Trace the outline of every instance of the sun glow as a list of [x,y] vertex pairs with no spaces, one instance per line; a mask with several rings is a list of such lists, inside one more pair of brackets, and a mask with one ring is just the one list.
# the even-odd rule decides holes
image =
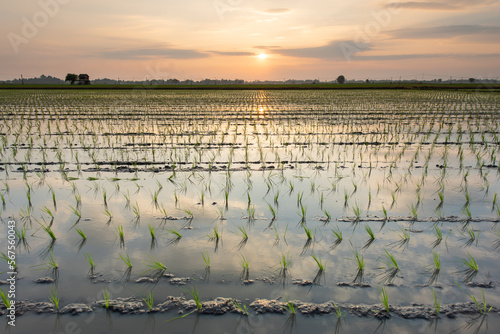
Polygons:
[[259,54],[257,57],[262,60],[266,59],[268,56],[267,54]]

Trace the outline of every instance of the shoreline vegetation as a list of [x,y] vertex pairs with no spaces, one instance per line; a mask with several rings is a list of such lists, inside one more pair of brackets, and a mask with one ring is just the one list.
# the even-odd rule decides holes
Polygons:
[[131,90],[135,89],[154,90],[328,90],[359,89],[368,90],[372,89],[419,90],[466,90],[471,91],[476,90],[481,91],[500,92],[500,84],[472,83],[461,84],[455,83],[448,84],[444,83],[435,84],[425,83],[358,83],[346,84],[330,83],[308,84],[244,84],[222,85],[176,85],[170,84],[164,85],[112,84],[79,85],[57,84],[27,84],[23,85],[17,84],[0,84],[0,89],[52,89],[117,90]]

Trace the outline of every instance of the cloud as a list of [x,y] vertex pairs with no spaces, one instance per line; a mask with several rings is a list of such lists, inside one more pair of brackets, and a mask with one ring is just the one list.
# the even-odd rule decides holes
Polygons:
[[424,39],[445,38],[449,38],[466,35],[477,34],[497,35],[500,34],[500,26],[474,25],[451,25],[449,26],[443,26],[420,28],[409,28],[393,30],[388,32],[393,38],[408,39]]
[[388,61],[399,60],[418,59],[441,58],[463,58],[467,59],[486,58],[496,58],[500,56],[500,54],[395,54],[391,55],[378,55],[356,56],[355,55],[354,60],[363,61]]
[[99,53],[99,56],[110,59],[131,60],[137,59],[152,58],[160,57],[170,59],[195,59],[208,57],[208,55],[194,50],[184,49],[179,49],[167,47],[154,47],[152,48],[134,48],[122,50],[106,51]]
[[393,8],[401,8],[423,10],[462,10],[466,9],[470,7],[479,6],[483,6],[495,4],[495,0],[449,0],[447,1],[411,1],[393,2],[386,5],[386,7]]
[[278,49],[281,47],[279,46],[253,46],[254,49],[269,50]]
[[207,51],[209,52],[217,55],[226,56],[252,56],[256,55],[255,53],[251,52],[247,52],[231,51],[227,52],[221,51]]
[[355,43],[352,41],[333,41],[326,45],[317,47],[298,48],[290,49],[283,49],[279,48],[271,49],[272,52],[286,56],[304,58],[316,58],[326,60],[331,60],[348,59],[360,52],[370,49],[370,45],[366,43]]
[[262,13],[274,15],[286,14],[292,11],[288,8],[272,8],[274,9],[269,9],[261,11]]

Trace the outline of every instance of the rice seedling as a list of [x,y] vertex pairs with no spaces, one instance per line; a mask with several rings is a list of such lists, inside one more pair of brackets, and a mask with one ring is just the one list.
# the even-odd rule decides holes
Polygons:
[[52,212],[48,207],[44,206],[41,210],[49,215],[52,219],[54,218],[54,214]]
[[412,204],[409,206],[410,212],[410,217],[412,221],[414,221],[418,220],[418,206]]
[[154,304],[154,297],[152,291],[149,291],[147,296],[143,297],[142,299],[144,303],[145,303],[148,308],[148,309],[150,312],[153,308]]
[[207,236],[209,239],[211,241],[216,240],[214,241],[219,241],[222,237],[222,231],[219,231],[217,227],[215,227],[213,228],[213,232],[212,234],[208,234]]
[[129,269],[132,268],[132,264],[129,256],[126,252],[124,256],[120,254],[119,255],[122,260],[127,266]]
[[306,235],[308,241],[309,240],[313,240],[314,236],[315,236],[315,232],[312,231],[312,228],[308,228],[305,224],[302,224],[302,226]]
[[356,202],[352,208],[352,211],[354,215],[354,221],[357,222],[360,220],[362,212],[362,210]]
[[268,207],[270,212],[272,216],[272,218],[271,216],[272,221],[276,220],[276,211],[271,204],[268,204]]
[[461,290],[465,292],[474,303],[481,314],[485,315],[491,311],[493,307],[493,306],[488,307],[485,297],[484,293],[484,289],[481,289],[482,297],[482,303],[479,302],[476,298],[476,297],[470,294],[466,291],[456,282],[455,283]]
[[384,265],[385,263],[385,266],[379,268],[384,269],[385,269],[383,273],[379,274],[380,277],[381,275],[381,281],[385,283],[386,282],[390,284],[391,284],[396,277],[399,272],[400,272],[400,268],[393,254],[384,249],[385,253],[383,258],[386,258],[381,260]]
[[47,264],[47,266],[49,269],[56,270],[60,267],[59,266],[56,260],[52,251],[50,251],[50,255]]
[[275,195],[273,199],[275,206],[278,207],[279,203],[279,190],[278,190]]
[[404,249],[408,247],[410,239],[410,235],[408,231],[403,227],[400,227],[400,234],[398,234],[400,240],[390,244],[397,248],[402,248]]
[[110,221],[112,218],[113,217],[111,212],[106,208],[104,211],[105,215],[109,218]]
[[127,190],[127,194],[123,194],[123,196],[125,200],[125,208],[129,208],[130,206],[130,195],[128,191]]
[[353,281],[355,283],[362,283],[364,274],[365,266],[365,261],[363,256],[359,254],[357,250],[354,250],[353,253],[355,258],[354,259],[357,265],[357,271],[355,277]]
[[118,225],[116,228],[116,232],[117,236],[122,244],[124,241],[124,230],[123,225]]
[[475,242],[477,247],[479,232],[478,230],[477,234],[472,227],[468,229],[466,233],[460,232],[465,240],[466,240],[465,246],[469,246],[473,244]]
[[203,307],[200,297],[199,293],[196,287],[192,287],[190,291],[188,292],[191,296],[193,299],[193,300],[195,303],[197,311],[199,312],[201,311]]
[[26,244],[26,235],[27,229],[24,225],[21,229],[15,229],[15,233],[18,239],[18,242],[24,242],[22,243]]
[[433,252],[433,266],[435,270],[440,270],[441,268],[441,264],[440,255],[434,251]]
[[429,284],[434,284],[437,280],[439,276],[441,268],[441,258],[439,254],[434,251],[433,252],[433,264],[432,264],[427,267],[431,267],[425,272],[430,272],[431,275],[429,280]]
[[103,203],[105,208],[109,207],[108,206],[107,198],[107,194],[105,189],[104,188],[102,193],[103,197]]
[[41,224],[41,226],[42,230],[46,232],[49,237],[54,241],[56,240],[56,236],[55,235],[51,229],[50,225],[45,225]]
[[383,217],[384,221],[387,221],[388,217],[388,214],[386,209],[382,204]]
[[81,219],[82,217],[80,209],[78,207],[74,207],[70,205],[70,208],[73,214],[79,218],[77,219]]
[[300,206],[300,210],[297,214],[301,217],[301,221],[303,224],[306,220],[307,210],[307,206],[304,206],[301,201]]
[[393,208],[395,204],[397,199],[396,194],[395,192],[391,192],[391,196],[392,200],[391,204],[391,208]]
[[320,272],[323,272],[326,268],[326,266],[327,262],[325,261],[323,262],[321,258],[316,256],[314,253],[311,255],[313,259],[316,263]]
[[219,207],[219,205],[216,209],[219,220],[222,221],[227,220],[224,216],[224,207]]
[[332,228],[332,233],[335,238],[332,248],[334,248],[336,247],[342,242],[343,238],[343,234],[339,227],[337,225],[333,230]]
[[249,262],[242,254],[240,262],[240,266],[241,266],[243,270],[248,272],[249,268]]
[[440,313],[441,307],[441,296],[440,296],[438,301],[437,295],[435,290],[433,289],[432,291],[434,300],[434,304],[435,314],[438,318]]
[[156,208],[158,208],[158,198],[160,191],[161,190],[158,190],[152,193],[151,194],[151,198],[153,203]]
[[1,298],[3,303],[7,310],[11,308],[11,303],[9,297],[8,299],[8,294],[5,293],[3,289],[0,289],[0,298]]
[[92,273],[95,267],[95,263],[90,254],[88,253],[86,253],[85,257],[87,260],[90,266],[90,270]]
[[288,252],[286,256],[284,253],[281,253],[281,255],[279,259],[280,266],[283,273],[287,271],[291,264],[292,260],[292,256],[290,256]]
[[236,300],[232,299],[234,300],[231,300],[231,303],[238,309],[241,314],[246,316],[249,315],[249,312],[247,304],[243,304],[243,306]]
[[6,203],[4,195],[1,191],[0,194],[0,196],[2,204],[2,208],[5,209],[6,207]]
[[86,240],[87,238],[85,234],[81,229],[77,228],[75,228],[75,231],[81,236],[82,240]]
[[[334,303],[335,310],[335,314],[337,318],[337,319],[341,319],[344,315],[341,308],[339,307]],[[334,332],[337,333],[337,331]]]
[[194,214],[188,209],[185,209],[184,212],[189,216],[186,218],[190,219],[193,219],[194,218]]
[[444,192],[440,191],[439,190],[438,195],[440,202],[439,201],[437,208],[436,206],[436,210],[438,210],[442,208],[444,203]]
[[4,261],[9,267],[9,269],[13,271],[17,271],[17,264],[15,260],[15,258],[7,256],[4,252],[0,253],[0,259]]
[[201,252],[203,261],[204,261],[206,268],[210,268],[210,257],[207,250],[205,250],[205,253]]
[[491,231],[493,232],[493,234],[498,238],[494,241],[493,245],[493,249],[495,250],[499,248],[500,248],[500,231],[496,230]]
[[373,231],[369,225],[366,225],[365,228],[366,232],[368,233],[369,237],[371,240],[375,240],[376,239]]
[[479,267],[473,256],[469,253],[467,253],[468,257],[464,259],[461,259],[461,263],[462,263],[460,267],[465,268],[463,269],[464,270],[458,271],[463,274],[463,280],[464,282],[468,282],[472,280],[477,274],[479,270]]
[[132,210],[136,218],[140,218],[141,215],[140,210],[139,203],[138,205],[137,200],[135,204],[136,205],[132,205]]
[[325,213],[326,219],[322,220],[326,223],[330,222],[332,217],[330,212],[325,209],[326,210],[323,210],[324,215]]
[[53,304],[56,310],[56,312],[59,312],[59,303],[60,301],[57,295],[57,288],[53,288],[52,290],[51,288],[51,293],[49,297],[49,301]]
[[109,309],[110,305],[110,294],[107,288],[103,291],[104,308]]
[[157,236],[157,231],[156,227],[151,225],[150,223],[148,226],[148,229],[152,240],[156,240]]
[[245,241],[248,240],[248,234],[244,226],[238,226],[238,231],[240,232],[236,233],[234,234],[236,234],[242,238],[242,242],[244,239]]
[[380,295],[380,301],[381,301],[384,308],[387,313],[390,314],[390,308],[388,300],[388,295],[386,290],[385,287],[378,287],[378,288]]
[[253,221],[255,220],[256,206],[252,204],[248,206],[247,210],[248,216],[247,216],[249,221]]
[[469,222],[472,218],[472,216],[469,205],[467,205],[462,208],[462,212],[466,217],[466,222]]
[[149,269],[142,273],[141,275],[152,271],[157,271],[162,272],[168,269],[167,267],[163,265],[160,261],[157,260],[150,255],[147,256],[149,256],[151,260],[149,260],[145,261],[145,264]]
[[387,250],[384,250],[385,252],[386,261],[382,261],[390,268],[393,268],[398,270],[400,269],[398,264],[393,254],[388,252]]
[[288,300],[285,295],[286,303],[287,304],[283,306],[284,309],[288,311],[291,315],[295,315],[296,314],[296,310],[294,305],[293,302]]

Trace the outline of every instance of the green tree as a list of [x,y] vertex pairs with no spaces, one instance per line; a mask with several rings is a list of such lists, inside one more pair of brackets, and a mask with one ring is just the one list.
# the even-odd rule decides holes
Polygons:
[[68,73],[66,76],[65,81],[69,81],[71,84],[72,86],[75,83],[78,78],[78,75],[76,74]]
[[346,79],[345,78],[343,75],[341,75],[337,78],[337,82],[340,84],[344,84]]

